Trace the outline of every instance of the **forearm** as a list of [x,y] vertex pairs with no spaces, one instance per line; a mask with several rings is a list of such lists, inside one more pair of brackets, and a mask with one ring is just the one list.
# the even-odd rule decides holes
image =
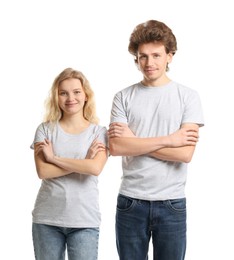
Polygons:
[[150,153],[164,147],[168,147],[170,143],[170,139],[166,136],[162,137],[148,138],[128,137],[124,137],[118,138],[119,137],[111,138],[109,140],[109,144],[110,154],[114,156],[137,156]]
[[[155,152],[149,153],[149,155],[158,159],[164,160],[167,161],[181,162],[188,163],[191,161],[194,153],[197,141],[192,145],[186,144],[185,144],[180,147],[173,147],[165,148],[158,150],[153,151]],[[182,131],[184,129],[190,129],[196,132],[197,132],[197,139],[198,141],[199,133],[199,126],[196,124],[190,123],[186,123],[181,126]]]
[[52,178],[61,177],[69,174],[72,172],[60,167],[59,167],[56,165],[46,162],[42,155],[40,156],[35,156],[35,163],[38,176],[41,179],[48,179]]
[[180,162],[189,163],[192,159],[195,150],[195,146],[183,146],[185,147],[167,148],[163,148],[150,153],[148,155],[152,157],[166,161]]
[[100,152],[92,159],[79,159],[63,158],[56,156],[54,156],[51,162],[52,163],[57,166],[69,172],[76,172],[76,173],[92,175],[98,176],[101,172],[107,159],[107,153],[105,150],[104,152]]
[[192,146],[196,145],[198,138],[198,134],[197,129],[194,125],[188,124],[170,135],[158,137],[140,138],[134,135],[126,124],[118,123],[112,123],[108,132],[109,140],[110,154],[116,156],[137,156],[151,153],[163,148],[176,147]]

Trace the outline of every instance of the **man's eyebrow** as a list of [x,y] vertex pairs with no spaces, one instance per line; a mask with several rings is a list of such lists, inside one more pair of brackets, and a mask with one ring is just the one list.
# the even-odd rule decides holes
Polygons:
[[147,54],[142,52],[137,53],[140,55],[146,55],[146,56],[150,55],[161,54],[161,52],[157,51],[159,52],[155,52]]

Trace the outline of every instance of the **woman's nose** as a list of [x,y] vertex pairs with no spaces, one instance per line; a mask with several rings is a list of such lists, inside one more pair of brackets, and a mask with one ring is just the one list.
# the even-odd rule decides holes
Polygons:
[[69,99],[67,100],[73,100],[74,99],[74,95],[72,94],[68,94],[67,98]]

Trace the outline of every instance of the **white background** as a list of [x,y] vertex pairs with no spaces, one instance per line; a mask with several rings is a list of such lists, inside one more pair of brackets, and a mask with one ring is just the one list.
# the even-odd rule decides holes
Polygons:
[[[41,122],[44,111],[44,101],[55,77],[66,67],[72,67],[82,71],[88,78],[96,95],[97,109],[101,124],[108,127],[112,98],[117,91],[141,80],[141,75],[134,65],[133,59],[127,50],[129,36],[136,25],[150,19],[161,20],[171,27],[178,40],[178,50],[170,67],[169,77],[198,91],[202,101],[206,125],[200,132],[200,140],[193,159],[190,165],[186,190],[188,205],[188,243],[186,260],[229,260],[234,259],[233,244],[233,173],[233,136],[234,132],[233,115],[234,108],[233,93],[233,50],[234,46],[233,31],[234,20],[233,16],[232,1],[198,0],[194,1],[184,0],[163,0],[89,1],[48,1],[9,1],[0,2],[0,75],[1,143],[1,185],[0,189],[1,259],[8,260],[34,260],[31,233],[31,212],[40,183],[36,173],[33,158],[33,152],[29,147],[33,139],[36,127]],[[118,260],[115,245],[114,223],[116,201],[121,175],[121,162],[119,157],[110,157],[101,176],[99,177],[100,203],[102,214],[99,253],[99,260]]]

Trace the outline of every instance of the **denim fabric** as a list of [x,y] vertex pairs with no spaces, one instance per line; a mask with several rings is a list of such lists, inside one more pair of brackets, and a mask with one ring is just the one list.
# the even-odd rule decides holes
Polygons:
[[36,260],[65,260],[65,251],[67,246],[68,260],[97,260],[98,256],[99,228],[66,228],[54,226],[33,223],[32,231],[33,235],[33,240],[35,256]]
[[148,258],[149,241],[152,237],[154,260],[182,260],[185,258],[186,244],[186,198],[180,199],[161,201],[148,201],[130,198],[119,194],[117,199],[116,222],[116,238],[117,248],[120,260],[147,260]]

